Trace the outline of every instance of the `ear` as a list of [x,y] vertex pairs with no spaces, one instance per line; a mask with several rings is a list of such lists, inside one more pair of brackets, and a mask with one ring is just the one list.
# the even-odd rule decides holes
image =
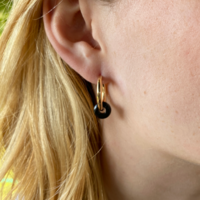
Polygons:
[[95,84],[102,71],[101,66],[101,49],[97,41],[93,37],[92,32],[91,21],[91,5],[88,5],[90,1],[80,0],[44,0],[43,5],[43,17],[45,30],[48,38],[52,45],[56,51],[65,62],[85,79],[90,82]]

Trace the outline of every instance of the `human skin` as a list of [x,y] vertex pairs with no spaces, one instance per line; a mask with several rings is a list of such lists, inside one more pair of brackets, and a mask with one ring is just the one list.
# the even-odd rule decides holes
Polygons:
[[[141,0],[137,1],[131,0],[119,0],[110,5],[96,0],[85,0],[73,1],[78,5],[83,17],[78,17],[75,23],[83,27],[75,37],[73,31],[78,30],[66,16],[69,12],[66,7],[72,4],[70,0],[65,0],[48,16],[44,16],[45,29],[48,37],[58,54],[75,70],[87,80],[94,84],[100,73],[107,84],[107,100],[113,111],[107,119],[100,120],[103,139],[103,147],[101,154],[104,183],[110,200],[195,200],[200,199],[200,0]],[[44,0],[44,13],[48,11],[51,5]],[[65,30],[66,24],[73,29]]]

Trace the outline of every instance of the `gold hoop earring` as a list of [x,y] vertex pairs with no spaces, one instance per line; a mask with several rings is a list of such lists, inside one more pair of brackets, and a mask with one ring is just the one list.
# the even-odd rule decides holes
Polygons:
[[105,102],[106,100],[106,89],[103,83],[102,82],[102,76],[100,76],[97,81],[97,103],[94,107],[94,112],[97,117],[101,119],[105,119],[106,118],[110,115],[111,111],[111,108],[109,104]]

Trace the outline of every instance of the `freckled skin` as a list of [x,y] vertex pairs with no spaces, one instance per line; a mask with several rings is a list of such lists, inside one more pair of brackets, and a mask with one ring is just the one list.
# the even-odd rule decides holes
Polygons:
[[[150,189],[157,191],[158,185],[167,185],[173,189],[180,185],[181,196],[174,192],[175,196],[166,196],[160,199],[187,199],[183,197],[186,193],[188,186],[185,181],[175,182],[187,176],[182,175],[179,168],[170,165],[164,171],[157,169],[158,163],[167,163],[167,156],[171,156],[189,163],[200,165],[200,1],[178,0],[175,1],[169,0],[158,1],[142,0],[139,1],[131,0],[118,1],[113,7],[97,6],[93,17],[95,34],[95,38],[101,38],[103,51],[102,55],[105,60],[105,65],[103,74],[114,81],[108,85],[108,101],[112,103],[113,108],[112,115],[107,119],[102,122],[104,140],[107,144],[104,149],[102,155],[106,171],[107,180],[110,191],[119,191],[114,199],[125,199],[125,193],[129,198],[133,192],[133,187],[137,188],[136,193],[139,191],[138,186],[142,177],[146,177],[145,183],[154,180],[157,185],[154,189],[150,188],[150,185],[144,187],[148,197],[152,194],[152,199],[157,200]],[[154,150],[161,152],[166,156],[166,160],[161,160],[165,156],[160,156],[158,160],[154,160]],[[130,177],[131,172],[134,178],[140,173],[140,177],[134,186],[134,181]],[[152,170],[151,175],[143,174],[141,168],[144,172]],[[167,169],[173,169],[177,176],[171,174]],[[190,174],[188,177],[196,177]],[[197,183],[196,179],[191,183]],[[159,180],[159,170],[161,179]],[[185,187],[180,184],[185,183]],[[121,184],[118,188],[119,181]],[[155,166],[151,163],[155,162]]]
[[[110,12],[110,7],[97,14],[103,16],[97,18],[99,25],[99,34],[106,45],[105,50],[108,68],[106,69],[105,74],[112,71],[112,76],[117,78],[116,83],[121,89],[121,94],[110,94],[129,105],[126,116],[131,123],[139,121],[141,134],[146,131],[148,140],[161,148],[167,148],[164,144],[169,145],[174,148],[177,144],[181,144],[177,153],[181,154],[179,151],[183,151],[184,147],[195,148],[184,150],[183,156],[193,154],[200,155],[200,61],[200,2],[194,1],[186,1],[179,0],[175,2],[167,0],[165,1],[127,1],[116,4]],[[193,142],[194,147],[188,147],[187,141]],[[103,17],[106,16],[106,23]],[[197,132],[194,137],[193,132]],[[102,33],[101,30],[107,30]],[[159,141],[156,139],[159,135]]]
[[[62,5],[58,6],[49,17],[44,17],[45,29],[57,53],[76,71],[87,80],[94,84],[97,76],[102,75],[104,83],[108,83],[106,98],[112,109],[111,115],[104,120],[99,120],[100,124],[102,148],[99,152],[101,161],[102,177],[109,200],[200,200],[200,194],[200,58],[200,0],[82,0],[76,1],[64,0]],[[96,93],[96,85],[92,86]]]

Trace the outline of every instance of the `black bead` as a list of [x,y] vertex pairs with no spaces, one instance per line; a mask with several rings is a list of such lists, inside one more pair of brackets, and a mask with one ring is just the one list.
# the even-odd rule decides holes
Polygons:
[[99,111],[97,103],[94,107],[94,112],[97,117],[101,119],[105,119],[106,118],[110,115],[111,111],[111,108],[109,104],[105,102],[103,102],[103,106],[106,110],[106,112],[102,113]]

